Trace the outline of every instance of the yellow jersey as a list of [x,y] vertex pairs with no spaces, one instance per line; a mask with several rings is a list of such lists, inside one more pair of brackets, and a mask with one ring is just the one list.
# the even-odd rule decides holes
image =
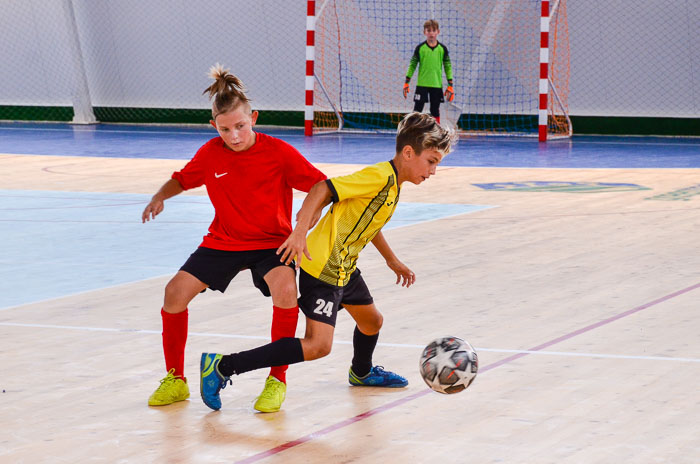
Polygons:
[[307,237],[307,244],[312,260],[302,257],[301,268],[307,273],[326,283],[337,286],[345,286],[355,268],[359,253],[376,235],[390,219],[394,212],[399,199],[400,189],[397,182],[398,174],[393,162],[389,161],[375,164],[349,175],[330,178],[326,182],[332,193],[332,205],[316,226]]

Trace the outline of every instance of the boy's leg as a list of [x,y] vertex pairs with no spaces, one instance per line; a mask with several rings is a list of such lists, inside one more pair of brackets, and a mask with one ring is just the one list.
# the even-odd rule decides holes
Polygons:
[[163,350],[166,368],[166,372],[172,372],[173,376],[185,379],[184,374],[184,355],[188,331],[188,310],[186,307],[184,311],[177,313],[170,313],[161,308],[162,328],[162,340]]
[[188,313],[187,306],[192,299],[207,286],[187,272],[179,271],[166,286],[164,306],[161,310],[163,328],[162,341],[167,374],[156,391],[150,397],[148,403],[152,406],[161,406],[184,400],[189,397],[189,391],[184,374],[184,356],[188,330]]
[[403,387],[408,385],[408,381],[400,375],[385,370],[380,366],[373,366],[372,357],[383,321],[383,317],[374,304],[366,305],[351,305],[345,304],[343,305],[357,323],[353,338],[353,346],[354,354],[349,374],[349,381],[351,385],[358,386]]
[[200,378],[201,396],[206,405],[213,409],[217,410],[221,408],[220,390],[230,381],[230,377],[234,374],[239,374],[261,368],[279,365],[288,365],[319,358],[329,353],[333,338],[334,326],[307,318],[306,337],[302,340],[295,338],[283,338],[272,343],[250,350],[228,355],[209,353],[202,353]]
[[[279,411],[286,397],[287,384],[286,383],[286,372],[288,368],[287,364],[280,366],[272,366],[261,393],[256,399],[254,405],[254,409],[267,413]],[[291,308],[282,308],[277,306],[273,306],[273,314],[271,328],[271,340],[272,342],[285,338],[289,338],[295,335],[298,316],[298,306]]]
[[225,355],[210,353],[203,353],[201,358],[200,371],[200,392],[204,403],[212,409],[217,410],[221,408],[220,390],[224,388],[233,374],[239,374],[261,368],[279,365],[288,365],[304,361],[304,356],[300,340],[296,338],[283,338],[269,344],[251,350]]
[[222,376],[227,377],[240,374],[254,370],[267,367],[294,364],[319,358],[329,354],[333,338],[334,327],[324,323],[307,319],[307,331],[304,339],[294,338],[283,338],[274,342],[249,350],[227,355],[221,355],[221,360],[218,365],[219,372]]
[[345,304],[344,307],[357,323],[353,336],[353,348],[354,352],[351,367],[352,371],[358,376],[362,377],[368,374],[372,367],[372,356],[377,344],[379,333],[383,323],[383,317],[374,304],[364,305],[351,305]]
[[428,97],[427,88],[417,86],[415,91],[414,98],[414,107],[413,111],[418,112],[422,112],[424,108],[425,103],[428,101]]
[[439,123],[440,117],[440,105],[444,99],[441,88],[430,88],[430,113]]
[[301,294],[299,305],[306,317],[306,334],[303,340],[296,338],[284,338],[255,349],[227,355],[203,353],[201,367],[201,394],[205,403],[214,410],[221,407],[219,392],[230,379],[230,376],[265,367],[287,365],[319,358],[328,354],[331,350],[335,323],[343,289],[328,285],[307,274],[302,270],[299,278]]
[[[273,308],[271,328],[271,342],[295,336],[299,310],[297,303],[297,290],[294,270],[286,266],[277,266],[266,273],[264,279],[269,289],[273,302]],[[288,365],[272,366],[269,375],[266,380],[264,388],[262,392],[255,401],[254,408],[261,412],[275,412],[279,410],[286,397],[286,373]]]
[[300,340],[296,338],[284,338],[274,342],[246,351],[225,355],[213,353],[203,353],[201,357],[200,370],[200,391],[202,399],[206,405],[212,409],[217,410],[221,408],[221,401],[219,393],[231,381],[230,377],[234,374],[239,374],[261,368],[277,365],[286,365],[304,361]]
[[[297,300],[297,291],[295,271],[287,266],[279,266],[272,269],[264,275],[264,279],[269,288],[273,302],[273,311],[271,329],[271,341],[273,342],[283,338],[295,337],[299,311]],[[284,365],[282,366],[273,366],[269,374],[278,380],[286,384],[286,373],[288,366]]]

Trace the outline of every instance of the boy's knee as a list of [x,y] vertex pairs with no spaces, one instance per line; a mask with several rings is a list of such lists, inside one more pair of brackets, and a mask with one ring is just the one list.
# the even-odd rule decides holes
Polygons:
[[382,328],[383,324],[383,316],[381,313],[377,313],[376,319],[375,320],[376,330],[377,332]]
[[165,299],[166,301],[170,300],[177,299],[178,294],[181,293],[180,287],[175,280],[176,279],[171,279],[166,285],[164,293],[165,293]]
[[329,341],[325,340],[313,340],[305,339],[305,343],[303,344],[304,358],[305,361],[317,359],[327,356],[331,352],[332,344],[332,340]]
[[381,313],[377,312],[376,314],[364,321],[361,327],[357,324],[363,334],[374,335],[380,331],[383,325],[383,317]]
[[[297,289],[296,282],[293,271],[286,269],[282,270],[282,268],[278,267],[266,274],[264,279],[268,287],[273,300],[273,304],[282,307],[291,307],[296,306],[297,300]],[[287,271],[289,271],[288,276],[283,273]]]
[[178,313],[184,311],[189,303],[189,300],[185,290],[175,279],[171,279],[165,287],[164,302],[164,311],[172,313]]
[[296,283],[293,279],[292,281],[286,282],[280,285],[278,289],[278,294],[280,298],[286,301],[290,301],[296,304],[297,298],[297,290]]

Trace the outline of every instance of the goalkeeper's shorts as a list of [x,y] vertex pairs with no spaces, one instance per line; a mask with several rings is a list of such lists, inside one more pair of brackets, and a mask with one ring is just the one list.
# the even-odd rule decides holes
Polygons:
[[424,104],[430,102],[436,103],[437,102],[441,103],[445,102],[442,88],[427,87],[417,86],[415,92],[414,98],[414,102]]

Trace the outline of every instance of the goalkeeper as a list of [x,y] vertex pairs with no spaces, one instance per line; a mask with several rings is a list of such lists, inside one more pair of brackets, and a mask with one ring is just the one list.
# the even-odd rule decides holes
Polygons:
[[[448,51],[446,46],[438,42],[439,26],[437,21],[431,19],[425,22],[423,32],[427,40],[419,44],[414,51],[407,71],[403,88],[403,95],[405,99],[409,92],[409,82],[418,66],[418,76],[414,99],[414,111],[422,112],[426,102],[430,101],[430,114],[440,123],[440,117],[439,106],[446,99],[450,102],[454,100],[452,67]],[[442,73],[443,67],[449,85],[443,95],[442,88]]]

